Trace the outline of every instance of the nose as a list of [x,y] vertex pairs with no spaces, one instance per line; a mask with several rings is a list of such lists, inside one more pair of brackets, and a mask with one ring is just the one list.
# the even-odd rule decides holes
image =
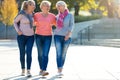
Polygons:
[[34,10],[36,7],[34,4],[33,6]]

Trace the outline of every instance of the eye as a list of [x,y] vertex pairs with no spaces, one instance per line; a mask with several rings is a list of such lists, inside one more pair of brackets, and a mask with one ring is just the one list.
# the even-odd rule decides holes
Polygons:
[[36,6],[34,4],[30,4],[30,6]]

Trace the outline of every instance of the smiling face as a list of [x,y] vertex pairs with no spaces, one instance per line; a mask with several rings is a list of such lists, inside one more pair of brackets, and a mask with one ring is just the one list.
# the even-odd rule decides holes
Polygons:
[[41,8],[42,12],[49,12],[51,4],[49,1],[42,1],[40,5],[40,10]]
[[65,6],[63,5],[59,5],[58,4],[57,9],[59,12],[64,12],[65,10]]
[[46,3],[45,3],[40,6],[42,7],[40,7],[43,12],[49,12],[50,8],[50,5]]
[[63,1],[59,1],[56,3],[56,7],[59,12],[64,12],[67,8],[67,4]]
[[32,11],[33,12],[35,8],[35,4],[31,2],[31,3],[28,4],[28,10]]

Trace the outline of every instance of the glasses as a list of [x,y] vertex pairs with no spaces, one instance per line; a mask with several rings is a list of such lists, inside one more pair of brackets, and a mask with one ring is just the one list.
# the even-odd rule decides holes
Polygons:
[[28,4],[31,6],[36,6],[33,4]]

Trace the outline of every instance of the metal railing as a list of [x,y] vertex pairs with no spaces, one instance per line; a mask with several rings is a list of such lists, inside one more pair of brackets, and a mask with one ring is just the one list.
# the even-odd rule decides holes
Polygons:
[[83,40],[86,39],[89,41],[91,40],[91,34],[90,36],[91,31],[90,30],[92,27],[92,25],[87,26],[86,28],[84,28],[78,32],[77,37],[78,35],[78,44],[79,42],[82,46],[83,44]]

